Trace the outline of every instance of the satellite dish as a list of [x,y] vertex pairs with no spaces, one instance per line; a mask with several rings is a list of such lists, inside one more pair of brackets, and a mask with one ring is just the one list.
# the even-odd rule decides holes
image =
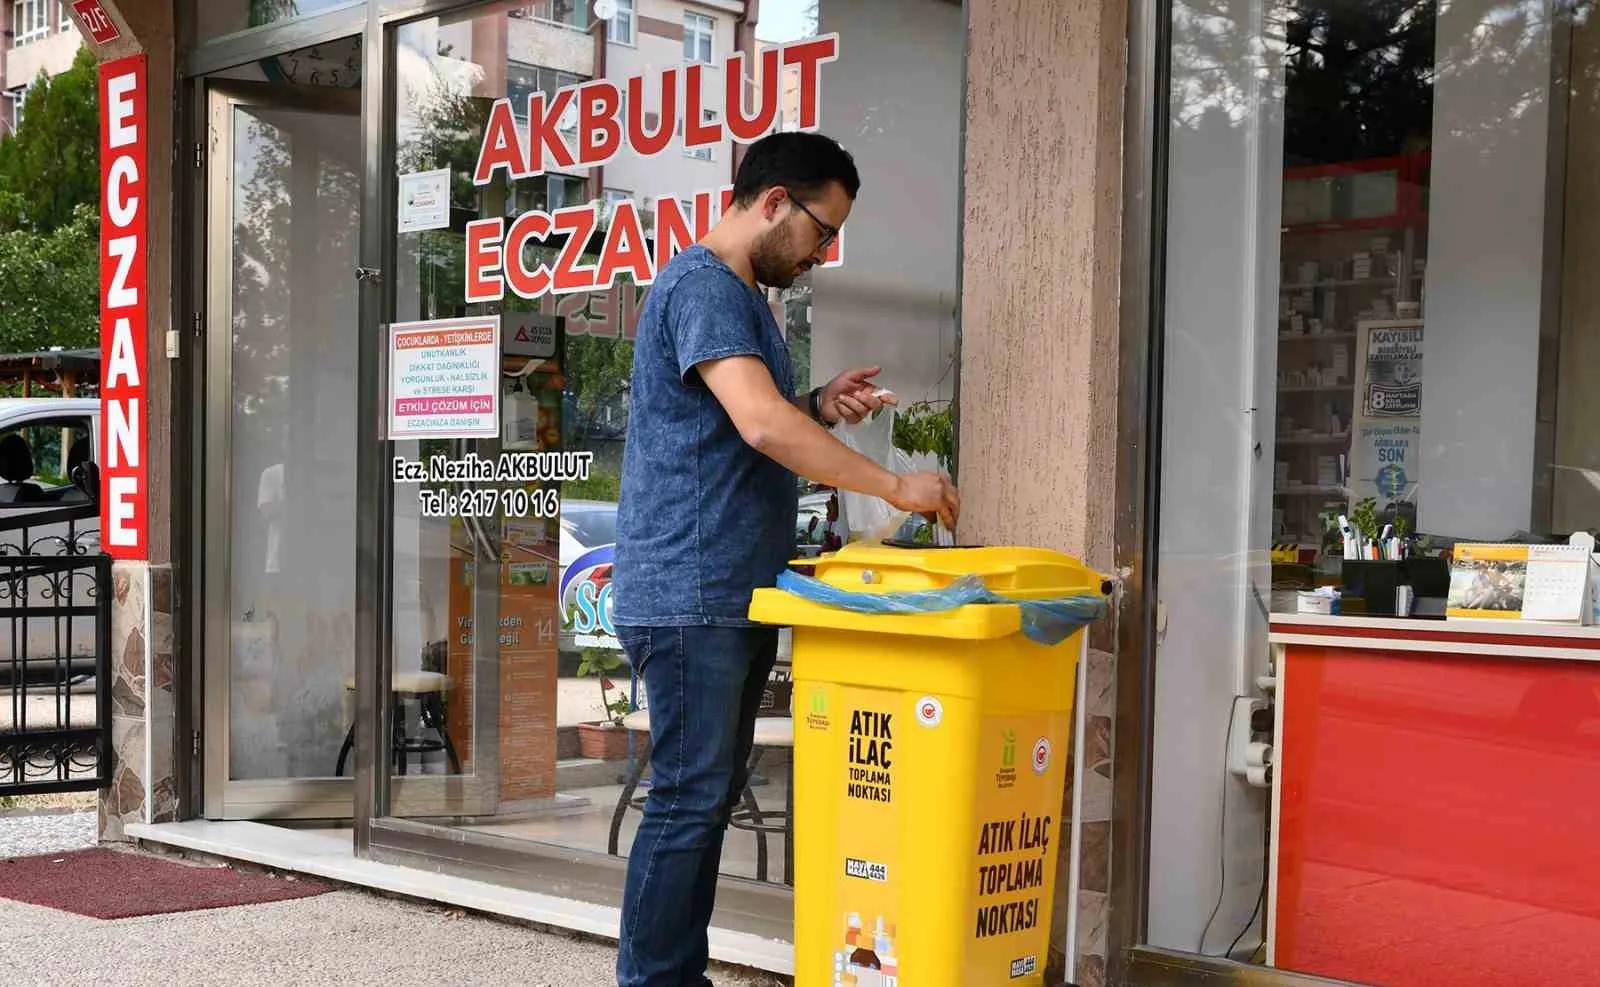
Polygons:
[[596,18],[602,20],[610,20],[618,13],[616,0],[596,0],[593,4],[593,13]]
[[561,115],[558,121],[558,129],[565,131],[569,131],[574,129],[578,126],[579,120],[579,112],[575,103],[571,103]]

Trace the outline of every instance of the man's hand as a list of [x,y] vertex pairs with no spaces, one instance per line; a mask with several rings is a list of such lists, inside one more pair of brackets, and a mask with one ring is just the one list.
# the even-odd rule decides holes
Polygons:
[[[779,393],[765,364],[753,356],[737,356],[705,361],[695,369],[718,400],[747,444],[793,472],[830,487],[858,492],[887,501],[901,510],[937,516],[947,527],[953,529],[959,517],[960,498],[951,482],[941,475],[927,473],[899,476],[843,444],[810,419],[806,413]],[[863,382],[877,371],[874,367],[840,376]]]
[[944,476],[934,473],[918,473],[898,476],[894,492],[887,500],[898,509],[928,515],[936,515],[941,523],[949,530],[955,530],[960,514],[960,496],[955,486]]
[[856,424],[886,404],[896,404],[895,395],[887,394],[880,397],[874,395],[881,388],[871,379],[881,372],[881,367],[871,366],[846,371],[833,378],[823,389],[819,399],[824,420],[834,423]]

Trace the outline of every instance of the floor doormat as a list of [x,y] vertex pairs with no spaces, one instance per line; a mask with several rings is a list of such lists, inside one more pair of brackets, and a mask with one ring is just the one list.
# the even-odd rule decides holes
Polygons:
[[0,861],[0,897],[99,919],[116,919],[290,900],[322,894],[333,888],[320,882],[240,872],[227,867],[194,866],[144,854],[95,848]]

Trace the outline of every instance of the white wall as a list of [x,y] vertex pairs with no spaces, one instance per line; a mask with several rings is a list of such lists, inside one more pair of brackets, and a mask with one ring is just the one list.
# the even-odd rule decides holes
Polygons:
[[1533,24],[1515,59],[1465,59],[1462,53],[1488,19],[1489,2],[1444,3],[1439,11],[1428,267],[1425,289],[1421,475],[1418,496],[1419,529],[1438,535],[1490,539],[1507,538],[1530,525],[1545,237],[1552,0],[1524,0],[1520,5]]
[[963,13],[959,6],[935,0],[880,0],[870,4],[821,0],[819,32],[840,35],[840,58],[822,68],[821,131],[839,140],[855,157],[864,184],[844,233],[844,266],[814,272],[812,381],[821,383],[843,369],[875,363],[885,368],[880,382],[896,391],[904,404],[921,398],[953,398],[957,272]]
[[34,83],[41,72],[52,77],[69,69],[80,47],[85,42],[74,25],[65,31],[59,31],[46,38],[10,49],[5,54],[5,89]]
[[592,36],[588,33],[527,18],[508,18],[506,22],[506,57],[513,61],[587,75],[593,71],[595,45]]

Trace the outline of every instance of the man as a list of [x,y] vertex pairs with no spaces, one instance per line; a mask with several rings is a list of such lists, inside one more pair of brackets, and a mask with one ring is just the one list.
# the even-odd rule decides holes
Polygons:
[[784,132],[751,144],[739,170],[730,207],[711,233],[660,270],[638,321],[613,573],[613,616],[624,651],[643,679],[650,709],[652,786],[629,858],[617,971],[620,987],[707,986],[707,937],[729,809],[744,786],[756,711],[777,651],[777,629],[753,626],[746,616],[754,589],[772,585],[793,554],[798,501],[796,474],[825,485],[880,497],[903,510],[936,514],[952,528],[959,512],[959,495],[947,479],[935,474],[895,475],[848,448],[826,430],[834,424],[857,422],[881,405],[873,366],[845,372],[809,395],[796,396],[787,346],[760,286],[785,288],[819,262],[851,211],[860,183],[852,157],[835,142],[819,134]]

